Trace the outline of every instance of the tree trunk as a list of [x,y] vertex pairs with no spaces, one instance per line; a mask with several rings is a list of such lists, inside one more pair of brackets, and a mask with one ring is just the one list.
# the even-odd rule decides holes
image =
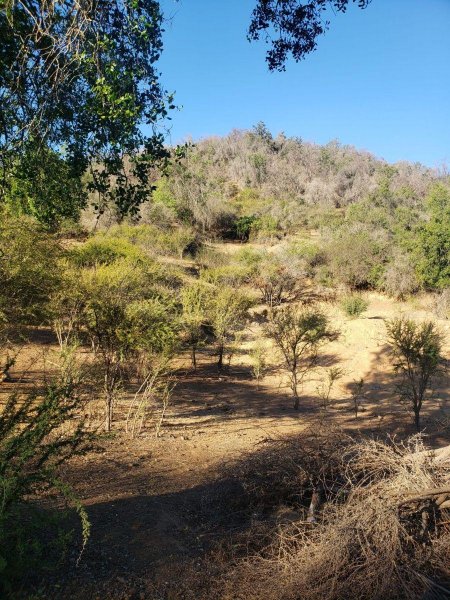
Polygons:
[[110,433],[111,429],[112,420],[113,404],[113,400],[111,394],[107,394],[106,401],[106,410],[105,431]]
[[292,389],[294,398],[294,402],[293,406],[295,410],[299,410],[299,406],[298,385],[296,367],[293,371],[292,376]]
[[218,369],[221,370],[222,370],[223,364],[224,344],[220,344],[218,354]]
[[307,523],[316,523],[316,513],[320,505],[321,501],[321,495],[319,490],[315,488],[313,492],[308,512]]
[[420,431],[420,408],[419,410],[416,406],[414,409],[414,421],[417,433],[418,432]]
[[197,365],[196,358],[196,347],[194,344],[192,347],[192,352],[191,356],[192,364],[193,369],[196,370]]

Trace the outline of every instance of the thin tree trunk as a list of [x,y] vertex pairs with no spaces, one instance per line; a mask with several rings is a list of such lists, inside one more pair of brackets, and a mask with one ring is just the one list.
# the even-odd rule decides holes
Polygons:
[[417,432],[421,431],[420,430],[420,409],[416,407],[414,409],[414,421]]
[[220,344],[219,348],[218,357],[218,369],[222,371],[223,365],[224,344]]
[[192,352],[191,356],[192,364],[193,369],[196,370],[197,366],[196,357],[196,347],[194,344],[192,347]]
[[292,389],[294,398],[294,402],[293,406],[295,410],[299,410],[299,403],[298,388],[297,375],[296,371],[294,371],[292,377]]
[[112,398],[110,394],[108,392],[106,399],[106,415],[105,428],[106,432],[110,432],[111,430],[112,418]]

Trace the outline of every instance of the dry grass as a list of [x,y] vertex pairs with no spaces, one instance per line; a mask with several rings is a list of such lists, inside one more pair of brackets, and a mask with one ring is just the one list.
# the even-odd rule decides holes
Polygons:
[[267,469],[264,477],[253,461],[253,484],[247,483],[247,488],[266,503],[275,500],[269,494],[265,477],[272,482],[272,492],[283,490],[283,501],[299,501],[305,509],[313,487],[321,487],[324,503],[314,524],[301,517],[294,523],[278,528],[275,541],[254,556],[238,561],[234,569],[223,576],[217,596],[223,600],[253,599],[278,600],[410,599],[450,597],[449,584],[450,547],[449,512],[439,507],[435,496],[413,501],[407,498],[428,489],[449,486],[449,461],[437,461],[425,449],[421,438],[415,435],[404,444],[387,443],[371,440],[352,441],[344,435],[335,433],[331,436],[311,436],[307,439],[271,443],[258,459],[264,458]]

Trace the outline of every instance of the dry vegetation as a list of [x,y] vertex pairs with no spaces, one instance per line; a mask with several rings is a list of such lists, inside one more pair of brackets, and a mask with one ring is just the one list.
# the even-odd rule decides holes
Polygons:
[[[385,443],[371,439],[356,442],[347,436],[328,433],[298,440],[271,444],[252,467],[257,474],[264,468],[270,481],[251,481],[251,495],[257,497],[263,493],[266,508],[269,484],[289,502],[303,502],[303,509],[291,524],[280,525],[272,543],[256,555],[242,560],[222,581],[225,590],[219,598],[328,599],[359,598],[399,598],[444,597],[448,592],[445,586],[449,577],[450,541],[448,528],[449,506],[447,491],[449,485],[447,455],[427,452],[419,436],[410,438],[404,443]],[[310,501],[308,513],[305,500]]]
[[[0,515],[0,531],[8,552],[0,551],[0,572],[6,573],[4,591],[12,597],[201,599],[410,599],[448,597],[450,469],[447,365],[450,346],[448,311],[448,264],[438,260],[450,199],[447,179],[415,166],[387,166],[369,156],[335,144],[322,148],[281,137],[274,139],[261,129],[199,144],[158,183],[153,203],[140,211],[142,220],[116,223],[113,211],[95,220],[95,232],[48,233],[34,219],[5,212],[0,230],[1,271],[0,334],[2,369],[0,431],[1,472],[6,501]],[[64,499],[83,519],[74,538],[55,535],[51,526],[35,527],[29,505],[51,515],[60,513]],[[32,573],[29,549],[52,558],[53,574]],[[400,217],[411,226],[400,232],[395,223]],[[313,194],[318,180],[329,191]],[[60,546],[66,554],[56,566]]]

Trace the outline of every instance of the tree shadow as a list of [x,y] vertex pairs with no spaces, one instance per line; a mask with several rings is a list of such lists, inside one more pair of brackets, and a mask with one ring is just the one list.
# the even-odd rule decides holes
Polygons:
[[[394,435],[404,436],[416,433],[414,425],[412,412],[408,406],[400,401],[397,388],[401,378],[394,370],[392,366],[389,346],[385,343],[374,355],[371,363],[371,367],[362,378],[364,383],[359,415],[357,420],[352,414],[352,395],[355,389],[355,381],[348,382],[344,387],[346,398],[336,402],[336,408],[346,409],[348,416],[341,422],[344,427],[352,425],[365,433],[372,433],[382,431]],[[421,430],[433,443],[442,444],[449,443],[444,439],[448,432],[448,428],[439,427],[439,421],[448,416],[448,410],[450,394],[448,384],[448,376],[444,374],[436,379],[433,386],[433,397],[428,399],[424,403],[421,414]]]

